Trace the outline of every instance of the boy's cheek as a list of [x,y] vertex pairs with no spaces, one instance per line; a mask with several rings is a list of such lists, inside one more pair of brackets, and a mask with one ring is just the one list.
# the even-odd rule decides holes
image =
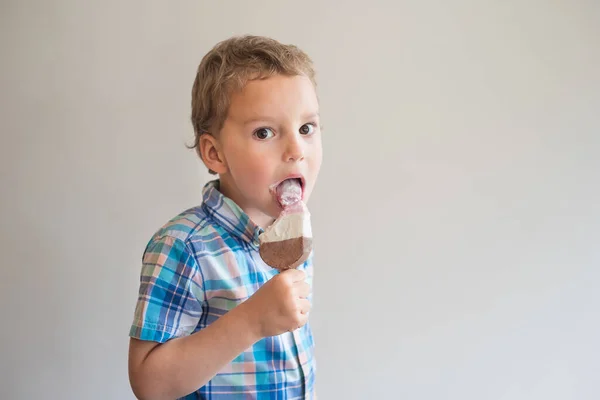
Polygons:
[[257,162],[257,158],[242,157],[238,157],[238,161],[235,166],[236,171],[238,172],[238,176],[245,182],[249,183],[253,185],[259,184],[265,177],[265,165],[261,162]]
[[265,171],[260,168],[255,168],[255,166],[249,166],[242,169],[242,174],[239,181],[244,190],[248,194],[252,193],[252,197],[265,197],[270,196],[269,187],[272,183],[269,175],[265,173]]

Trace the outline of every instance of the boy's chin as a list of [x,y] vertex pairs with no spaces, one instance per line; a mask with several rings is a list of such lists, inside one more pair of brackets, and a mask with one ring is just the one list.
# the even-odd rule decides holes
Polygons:
[[280,216],[284,209],[279,202],[275,201],[270,206],[267,213],[265,213],[271,217],[271,218],[276,219]]
[[280,215],[283,210],[283,208],[278,204],[277,204],[272,207],[271,206],[267,214],[267,215],[273,219],[277,219]]
[[255,209],[257,211],[262,215],[261,219],[268,218],[270,218],[274,220],[278,218],[283,210],[283,209],[279,204],[278,202],[269,202],[269,203]]

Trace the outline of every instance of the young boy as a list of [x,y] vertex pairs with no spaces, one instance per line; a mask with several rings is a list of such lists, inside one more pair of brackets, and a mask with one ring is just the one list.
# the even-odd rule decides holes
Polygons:
[[291,177],[301,179],[304,202],[308,201],[321,166],[322,156],[319,110],[313,66],[309,57],[295,46],[285,45],[266,37],[244,36],[231,38],[216,45],[203,59],[198,69],[192,92],[192,120],[195,132],[195,149],[210,172],[219,176],[204,187],[202,204],[181,213],[155,233],[144,251],[138,300],[130,333],[129,373],[132,390],[139,399],[313,399],[315,372],[312,331],[307,321],[312,297],[312,256],[298,268],[280,272],[263,263],[258,251],[258,237],[277,217],[282,209],[270,188]]

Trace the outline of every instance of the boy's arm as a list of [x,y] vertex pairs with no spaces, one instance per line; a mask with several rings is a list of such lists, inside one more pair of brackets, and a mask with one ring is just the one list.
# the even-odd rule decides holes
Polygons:
[[182,397],[205,385],[220,370],[241,353],[263,337],[277,335],[297,328],[305,324],[310,304],[307,299],[310,288],[304,281],[305,273],[297,270],[290,270],[281,273],[270,280],[245,302],[233,309],[204,329],[188,336],[174,339],[162,344],[134,339],[130,340],[129,367],[130,382],[135,395],[140,399],[170,399]]
[[261,338],[248,319],[249,313],[240,305],[206,328],[194,334],[185,337],[173,339],[163,344],[131,338],[130,346],[129,370],[132,389],[139,399],[172,399],[182,397],[200,388],[214,376],[220,369]]

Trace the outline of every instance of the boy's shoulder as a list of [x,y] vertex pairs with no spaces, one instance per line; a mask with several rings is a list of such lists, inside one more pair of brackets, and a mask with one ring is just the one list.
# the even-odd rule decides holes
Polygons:
[[[155,232],[148,243],[147,248],[163,241],[178,242],[180,247],[184,247],[196,256],[207,255],[211,253],[219,253],[226,249],[237,251],[247,249],[258,245],[258,235],[260,231],[238,207],[220,193],[216,182],[210,182],[203,188],[203,199],[199,205],[186,209],[170,219]],[[242,242],[246,242],[251,246],[243,246]]]
[[182,242],[187,243],[195,237],[200,236],[207,227],[211,229],[211,222],[201,204],[183,211],[171,218],[156,231],[152,236],[151,241],[166,237],[178,240]]
[[184,254],[188,254],[196,259],[222,252],[228,248],[235,247],[235,243],[226,230],[222,229],[218,221],[211,217],[210,213],[203,204],[185,210],[170,219],[154,232],[147,244],[146,251],[153,251],[157,248],[161,248],[165,243],[170,247],[174,246],[181,250]]

